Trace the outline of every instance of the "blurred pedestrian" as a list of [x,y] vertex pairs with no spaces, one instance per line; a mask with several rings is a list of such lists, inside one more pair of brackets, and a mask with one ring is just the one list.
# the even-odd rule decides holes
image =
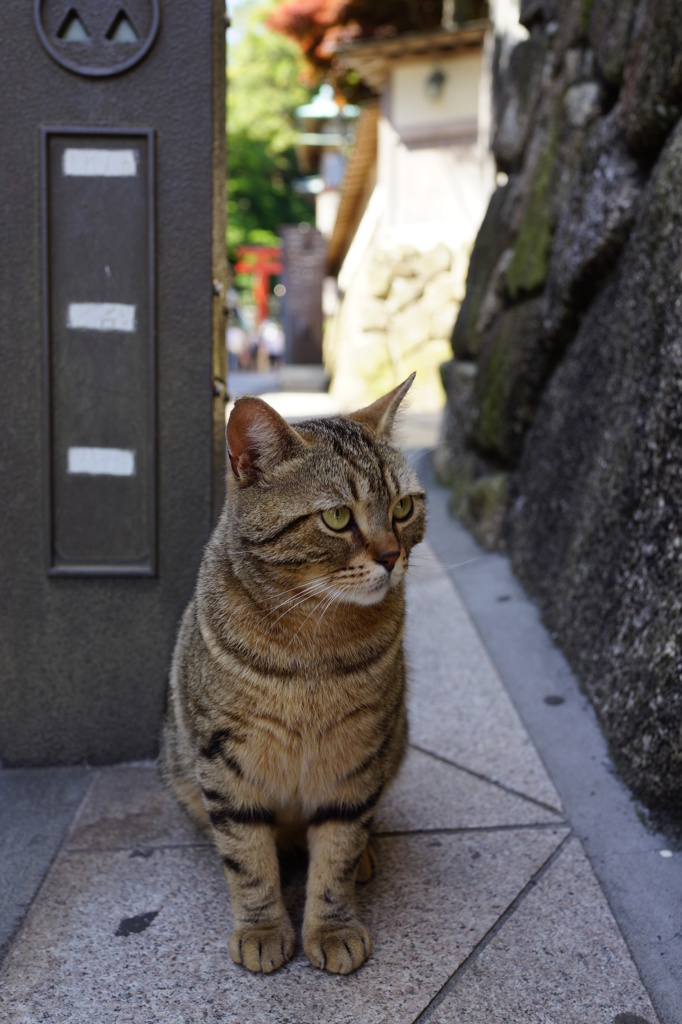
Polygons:
[[271,319],[265,319],[261,325],[261,338],[268,355],[270,367],[272,369],[279,368],[282,364],[285,348],[285,335],[282,325]]
[[246,333],[242,327],[236,323],[232,323],[227,327],[226,336],[226,342],[228,357],[228,366],[230,370],[235,370],[243,366],[247,349],[247,338]]

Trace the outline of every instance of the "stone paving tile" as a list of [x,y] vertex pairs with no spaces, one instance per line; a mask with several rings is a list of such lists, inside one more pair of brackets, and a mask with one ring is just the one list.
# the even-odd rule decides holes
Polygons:
[[657,1017],[578,839],[570,840],[534,888],[526,895],[489,943],[458,976],[438,1006],[428,1016],[429,1024],[581,1024],[657,1024]]
[[416,745],[560,811],[562,804],[524,728],[456,591],[428,543],[423,543],[414,553],[408,579],[406,647],[410,671],[409,710],[411,741]]
[[[312,969],[299,949],[294,960],[274,976],[255,976],[232,964],[228,951],[230,916],[228,893],[216,855],[206,847],[176,847],[156,850],[150,857],[131,856],[130,850],[66,852],[55,865],[0,975],[0,1018],[16,1024],[70,1024],[74,1022],[149,1024],[193,1024],[202,1021],[241,1024],[407,1024],[418,1016],[561,843],[567,830],[544,828],[377,838],[378,876],[359,892],[360,912],[373,937],[373,957],[361,970],[345,979]],[[284,888],[295,925],[300,929],[302,878],[299,871]],[[136,934],[115,935],[123,919],[137,918],[149,926]]]
[[399,775],[383,797],[377,813],[375,828],[377,832],[392,832],[449,829],[481,828],[558,823],[558,816],[544,807],[515,795],[417,749],[410,748]]
[[100,769],[77,815],[65,845],[67,849],[92,849],[109,850],[120,848],[210,844],[210,840],[194,829],[188,817],[160,780],[155,763],[149,762],[143,764],[118,766]]
[[0,771],[0,959],[4,955],[68,829],[74,814],[92,781],[92,773],[82,768],[64,768],[57,770],[34,768],[30,769],[4,769]]

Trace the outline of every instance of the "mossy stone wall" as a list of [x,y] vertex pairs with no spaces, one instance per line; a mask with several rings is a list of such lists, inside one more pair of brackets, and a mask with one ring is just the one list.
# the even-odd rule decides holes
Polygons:
[[486,545],[507,548],[518,576],[538,599],[544,617],[593,702],[621,772],[634,791],[651,805],[679,815],[682,804],[682,125],[682,20],[675,0],[523,0],[522,15],[537,54],[543,53],[542,74],[535,67],[522,88],[515,73],[503,82],[501,112],[533,109],[532,124],[524,126],[522,151],[506,163],[509,181],[497,191],[474,249],[464,302],[453,335],[454,358],[444,372],[448,392],[447,449],[438,462],[456,484],[452,505]]

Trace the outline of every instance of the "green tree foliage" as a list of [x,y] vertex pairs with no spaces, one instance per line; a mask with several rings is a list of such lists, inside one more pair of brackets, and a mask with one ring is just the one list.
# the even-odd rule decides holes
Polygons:
[[237,9],[237,29],[242,29],[241,19],[245,21],[237,43],[230,47],[228,70],[228,104],[227,125],[228,147],[228,251],[230,260],[235,260],[235,248],[242,244],[277,245],[279,226],[287,223],[312,222],[314,215],[313,206],[291,188],[297,172],[294,145],[297,132],[294,120],[294,108],[309,101],[312,90],[299,80],[302,62],[300,46],[282,35],[269,30],[264,23],[275,5],[270,2]]

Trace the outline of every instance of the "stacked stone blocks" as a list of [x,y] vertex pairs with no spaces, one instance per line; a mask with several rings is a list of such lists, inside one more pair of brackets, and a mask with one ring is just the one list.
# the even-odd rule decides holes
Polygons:
[[464,519],[487,547],[506,547],[518,575],[538,599],[545,618],[592,699],[626,781],[651,805],[679,815],[682,795],[682,128],[682,19],[673,0],[523,0],[521,13],[530,38],[516,47],[501,84],[497,134],[493,146],[499,169],[509,178],[494,194],[471,257],[466,292],[452,337],[454,359],[442,369],[448,397],[445,446],[438,458],[441,475],[453,484],[452,510]]

